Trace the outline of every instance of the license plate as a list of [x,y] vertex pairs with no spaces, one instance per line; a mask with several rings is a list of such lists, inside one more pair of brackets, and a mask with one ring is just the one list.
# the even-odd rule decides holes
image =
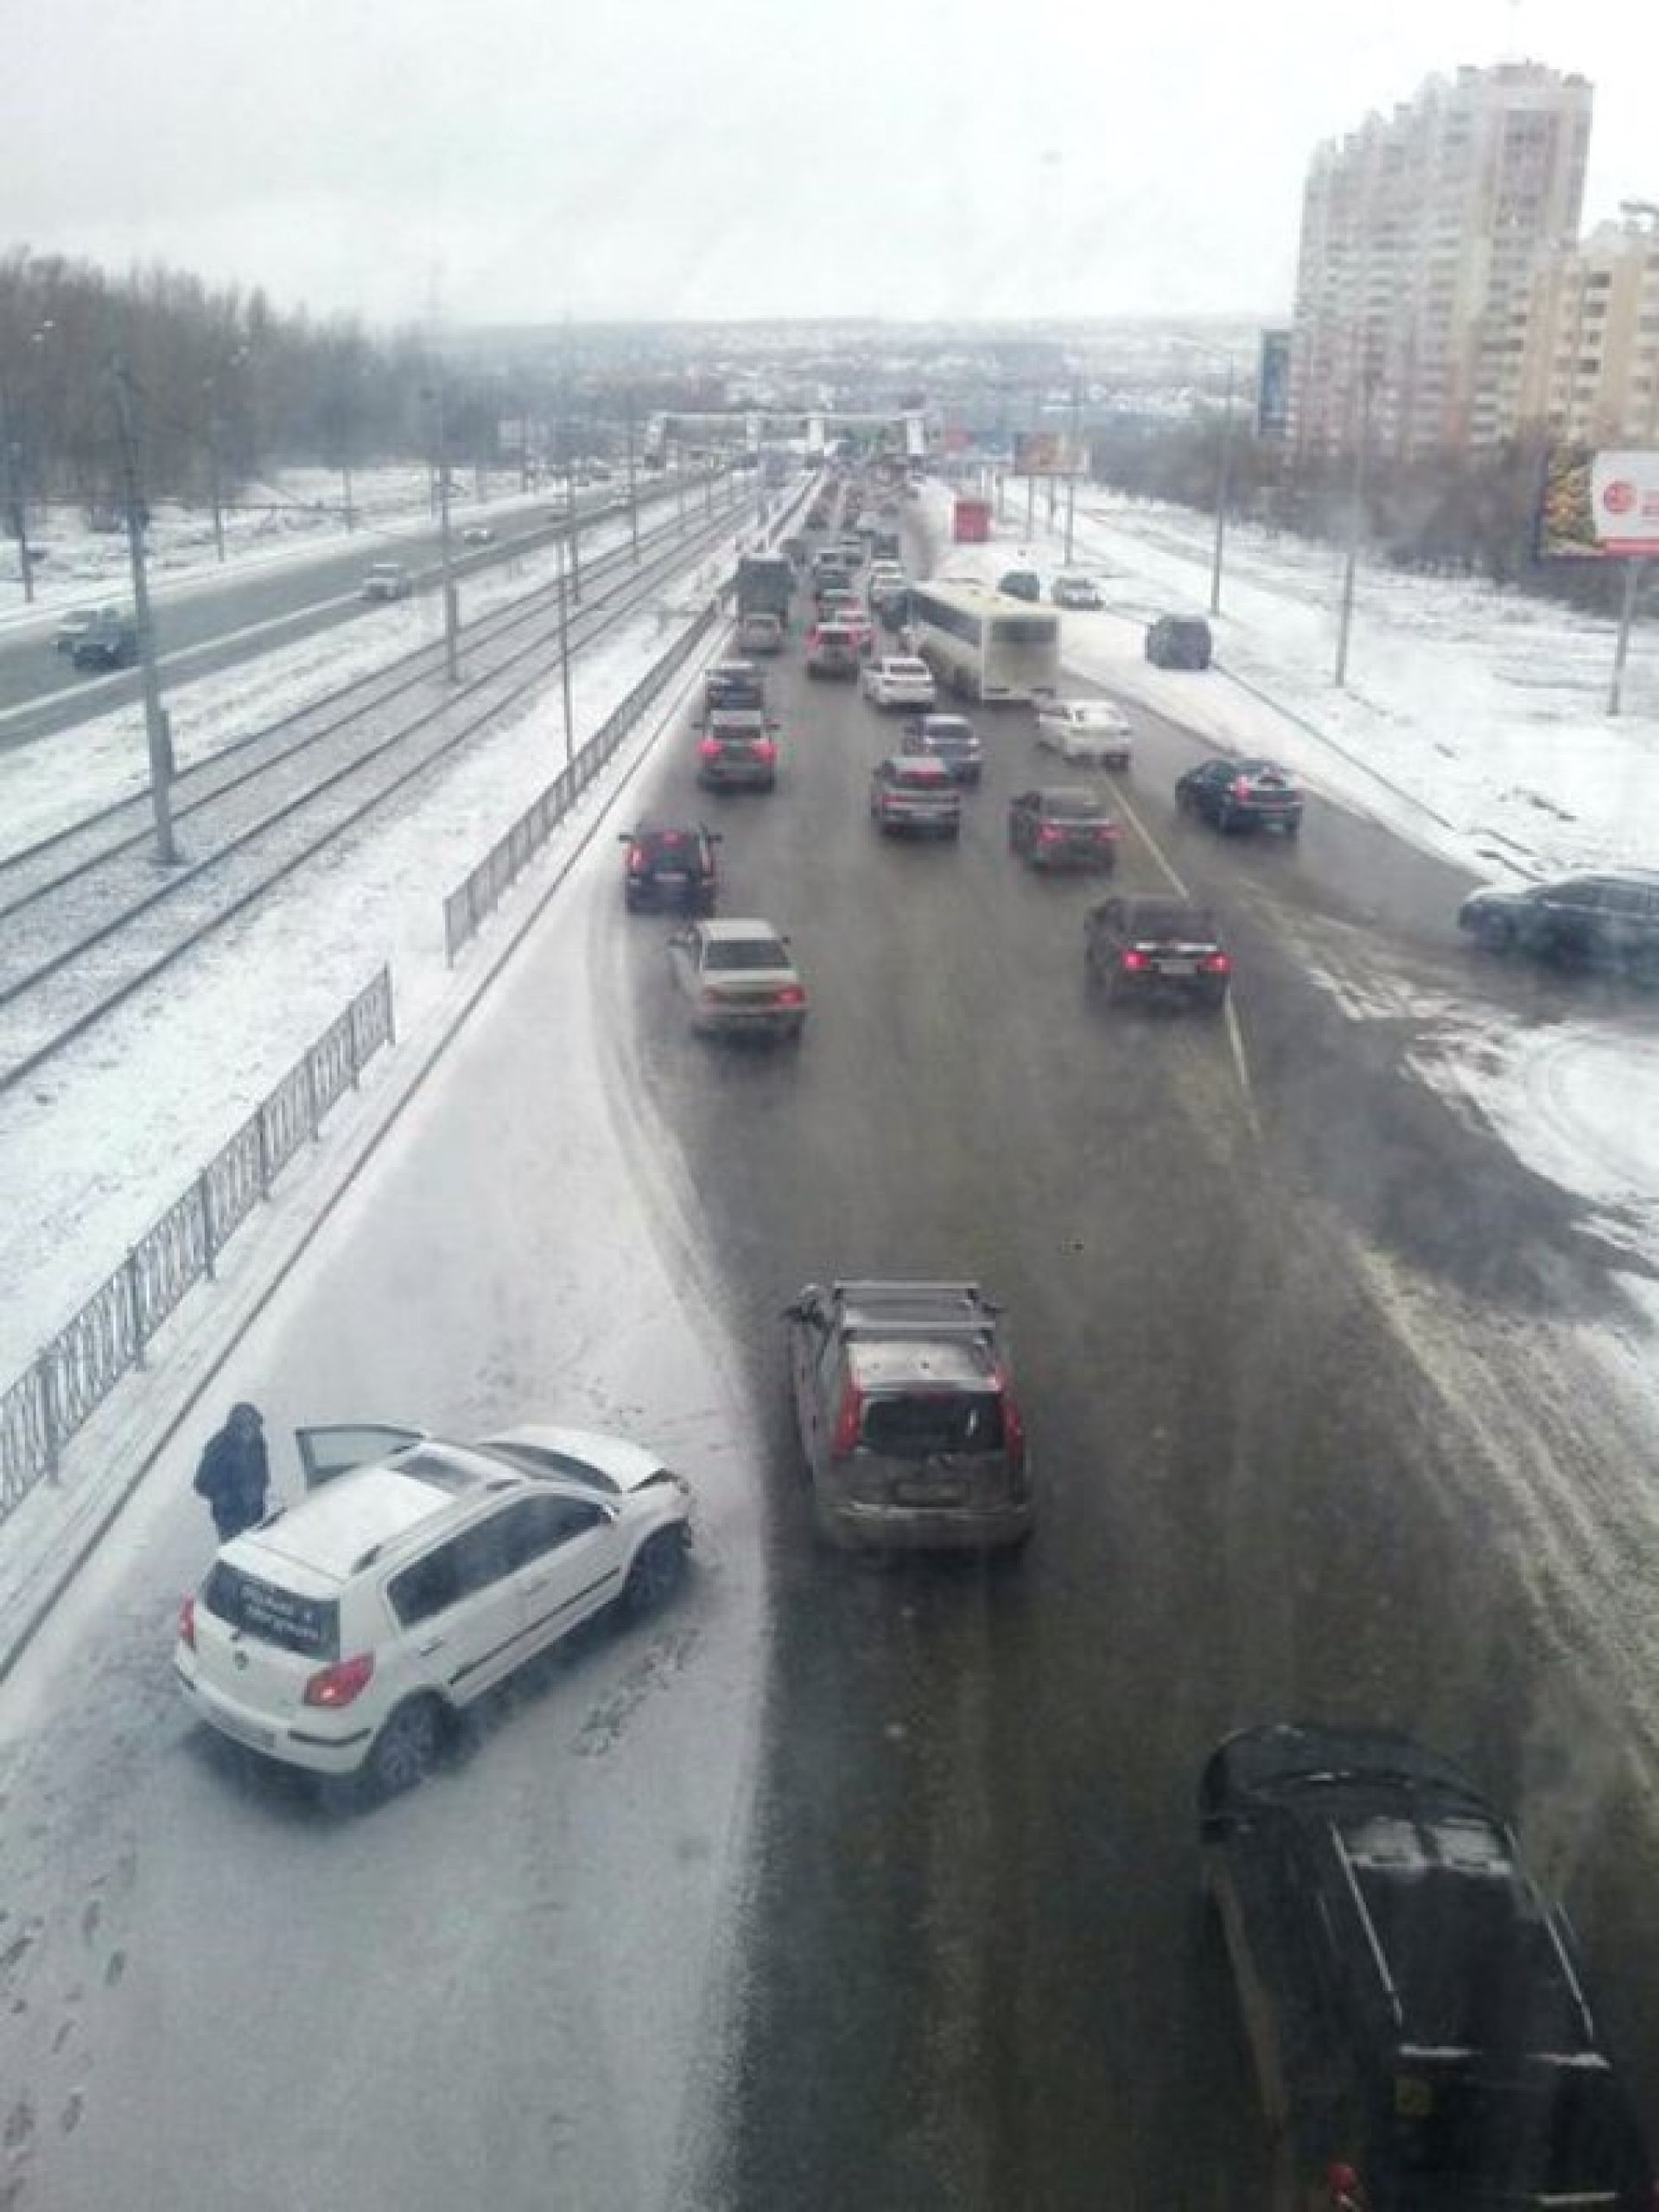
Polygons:
[[1167,958],[1156,963],[1157,972],[1163,976],[1192,976],[1198,972],[1197,962],[1192,959]]
[[683,871],[660,870],[657,873],[655,880],[659,886],[669,887],[683,887],[690,881],[690,875]]
[[962,1484],[900,1483],[894,1485],[894,1499],[897,1503],[922,1507],[947,1507],[962,1505],[966,1500],[966,1486]]

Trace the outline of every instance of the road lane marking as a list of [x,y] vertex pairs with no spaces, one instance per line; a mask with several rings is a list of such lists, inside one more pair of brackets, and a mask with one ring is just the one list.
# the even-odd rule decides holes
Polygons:
[[[1247,1125],[1255,1141],[1260,1145],[1263,1137],[1240,1024],[1230,989],[1224,1004],[1224,1020]],[[1155,863],[1179,897],[1190,900],[1193,895],[1121,786],[1116,792],[1117,804],[1135,827]]]

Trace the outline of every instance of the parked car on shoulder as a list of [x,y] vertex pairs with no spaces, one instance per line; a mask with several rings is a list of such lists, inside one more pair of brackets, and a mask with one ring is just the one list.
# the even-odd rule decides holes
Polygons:
[[173,1665],[182,1694],[199,1719],[263,1757],[326,1777],[353,1777],[372,1795],[391,1794],[423,1778],[463,1711],[524,1663],[607,1607],[640,1612],[664,1601],[682,1577],[690,1541],[690,1487],[656,1452],[629,1439],[543,1426],[512,1428],[467,1445],[375,1423],[300,1430],[297,1440],[310,1493],[221,1546],[200,1587],[181,1606]]
[[753,918],[727,920],[701,920],[689,924],[670,940],[669,955],[673,980],[690,1007],[692,1027],[700,1033],[753,1036],[791,1041],[800,1037],[809,1012],[807,994],[785,937],[767,921]]
[[804,1287],[785,1310],[787,1353],[798,1433],[812,1486],[817,1529],[831,1543],[875,1548],[989,1548],[1020,1546],[1032,1533],[1036,1516],[1033,1471],[999,1306],[974,1282],[851,1281]]
[[1465,899],[1458,913],[1459,925],[1484,949],[1601,968],[1643,983],[1659,983],[1659,872],[1631,869],[1580,874],[1514,889],[1491,887],[1477,891]]
[[1161,667],[1203,671],[1210,667],[1213,655],[1213,642],[1209,623],[1201,618],[1170,615],[1159,618],[1147,629],[1144,641],[1145,658]]
[[1104,605],[1098,588],[1090,577],[1077,573],[1058,575],[1052,583],[1050,596],[1053,604],[1065,609],[1098,610]]
[[935,758],[898,755],[879,760],[872,773],[869,798],[870,817],[882,834],[958,837],[961,825],[962,803],[960,786],[944,762]]
[[1009,848],[1039,869],[1078,868],[1109,872],[1116,868],[1120,833],[1097,791],[1087,787],[1040,787],[1017,793],[1010,802],[1007,830]]
[[464,528],[461,532],[462,543],[477,546],[493,543],[495,534],[493,526],[481,524],[472,524]]
[[625,900],[629,912],[682,908],[706,915],[714,913],[716,902],[718,875],[715,849],[721,834],[701,824],[670,826],[644,826],[618,834],[625,848]]
[[1292,838],[1299,833],[1304,804],[1303,793],[1288,772],[1272,760],[1255,757],[1234,760],[1220,758],[1199,764],[1179,778],[1174,791],[1179,810],[1197,815],[1224,835],[1238,830],[1272,828]]
[[1514,1832],[1476,1782],[1454,1762],[1393,1731],[1269,1724],[1229,1736],[1205,1763],[1198,1789],[1198,1835],[1206,1885],[1217,1908],[1268,2122],[1287,2153],[1287,2201],[1377,2212],[1510,2212],[1569,2206],[1602,2212],[1652,2212],[1656,2169],[1593,2012],[1570,1925],[1524,1868]]
[[707,789],[747,788],[771,791],[776,785],[780,749],[776,736],[777,727],[761,709],[722,708],[709,710],[697,741],[697,782]]
[[404,563],[392,560],[372,563],[364,575],[360,594],[366,601],[390,601],[409,597],[413,588],[411,573]]
[[863,669],[860,683],[864,696],[879,707],[906,706],[927,709],[932,707],[936,694],[933,677],[926,663],[915,657],[885,656]]
[[1085,966],[1090,981],[1103,986],[1111,1001],[1146,1002],[1169,999],[1219,1010],[1227,999],[1232,965],[1212,913],[1199,903],[1164,893],[1110,897],[1091,910],[1085,919]]
[[901,747],[906,753],[935,758],[941,761],[957,782],[970,786],[979,785],[983,772],[983,743],[971,721],[964,715],[950,713],[925,713],[906,721]]
[[1133,757],[1133,731],[1125,711],[1109,699],[1046,699],[1040,702],[1037,709],[1036,730],[1038,744],[1071,761],[1128,768]]

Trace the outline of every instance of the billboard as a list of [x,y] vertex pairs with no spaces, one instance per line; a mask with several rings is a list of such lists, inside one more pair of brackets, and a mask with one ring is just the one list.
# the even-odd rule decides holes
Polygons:
[[1538,514],[1536,541],[1538,557],[1592,559],[1637,556],[1659,556],[1659,449],[1599,449],[1580,445],[1551,447],[1547,455]]
[[1067,476],[1081,473],[1084,466],[1083,443],[1067,433],[1044,431],[1040,432],[1016,432],[1014,436],[1013,474],[1023,476]]
[[1266,329],[1261,333],[1256,397],[1255,434],[1262,438],[1283,438],[1288,429],[1290,386],[1291,332],[1284,329]]

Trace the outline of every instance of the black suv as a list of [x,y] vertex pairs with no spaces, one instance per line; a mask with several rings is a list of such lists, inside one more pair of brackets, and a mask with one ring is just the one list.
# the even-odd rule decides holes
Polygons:
[[1659,983],[1659,873],[1627,871],[1574,877],[1515,891],[1485,889],[1472,893],[1459,908],[1459,923],[1480,944],[1497,951],[1519,950],[1541,957],[1573,960],[1605,967],[1642,982]]
[[1163,895],[1112,897],[1093,909],[1085,919],[1085,961],[1090,979],[1101,984],[1113,1001],[1146,1001],[1168,996],[1219,1010],[1227,998],[1232,965],[1210,911],[1186,899]]
[[625,899],[629,912],[676,909],[711,916],[715,912],[717,895],[716,847],[721,833],[697,826],[643,827],[618,834],[625,848]]
[[983,744],[972,723],[965,716],[947,713],[928,713],[906,720],[900,750],[907,755],[930,756],[940,760],[957,783],[976,787],[982,780],[983,766]]
[[1568,1924],[1520,1866],[1513,1833],[1477,1786],[1451,1761],[1393,1732],[1273,1725],[1229,1737],[1205,1764],[1199,1789],[1199,1834],[1209,1890],[1218,1905],[1268,2119],[1284,2140],[1310,2205],[1362,2204],[1367,2212],[1516,2212],[1559,2204],[1601,2212],[1651,2212],[1655,2172],[1590,2011]]
[[1145,657],[1158,666],[1205,671],[1211,664],[1213,649],[1211,633],[1208,623],[1201,618],[1169,615],[1159,619],[1148,627],[1145,639]]
[[1179,810],[1198,815],[1224,834],[1241,829],[1273,827],[1293,837],[1299,832],[1304,804],[1303,793],[1288,772],[1276,763],[1264,759],[1215,759],[1187,771],[1176,781],[1175,798]]

